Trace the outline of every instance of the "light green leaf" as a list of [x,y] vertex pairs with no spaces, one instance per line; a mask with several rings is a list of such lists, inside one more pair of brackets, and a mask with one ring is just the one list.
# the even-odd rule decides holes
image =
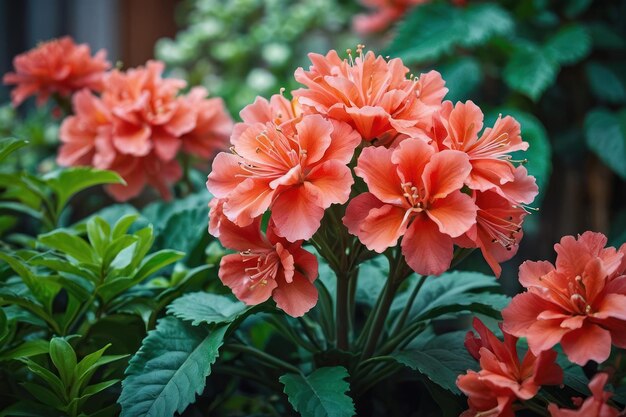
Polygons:
[[456,380],[459,375],[463,374],[469,369],[475,369],[477,365],[476,361],[469,354],[464,346],[465,332],[461,331],[436,336],[420,346],[418,346],[414,349],[398,352],[391,355],[396,360],[406,366],[421,373],[438,385],[456,394],[461,394],[460,390],[456,387]]
[[0,162],[4,160],[8,155],[21,148],[27,145],[29,141],[15,138],[5,138],[0,140]]
[[240,315],[250,308],[239,301],[235,301],[228,297],[220,295],[203,292],[197,292],[185,295],[173,301],[167,308],[167,312],[185,321],[191,321],[192,326],[196,326],[202,323],[212,324],[217,323],[230,323],[237,319]]
[[195,400],[195,396],[204,390],[206,377],[210,374],[211,368],[218,355],[218,349],[222,345],[227,326],[221,326],[214,329],[209,333],[205,327],[195,327],[170,316],[160,320],[155,330],[149,332],[137,354],[132,358],[126,371],[126,377],[122,384],[122,392],[118,401],[122,408],[121,417],[170,417],[176,412],[182,413]]
[[59,337],[55,337],[50,342],[50,356],[54,365],[58,370],[65,387],[70,387],[74,381],[74,373],[77,363],[76,355],[70,344],[64,339]]
[[96,256],[92,247],[83,239],[63,229],[58,229],[51,232],[39,236],[38,240],[45,245],[53,249],[55,249],[80,262],[87,263],[96,263]]
[[48,174],[44,178],[57,195],[57,212],[60,213],[62,209],[70,198],[75,194],[83,190],[93,186],[105,184],[125,184],[125,181],[116,173],[111,171],[107,171],[86,167],[77,167],[54,171]]
[[185,254],[177,251],[165,249],[154,253],[146,257],[142,263],[134,278],[137,282],[141,282],[141,281],[157,271],[183,258]]
[[352,399],[346,394],[350,387],[345,380],[350,375],[343,366],[321,368],[306,376],[299,374],[287,374],[280,377],[280,382],[285,386],[284,391],[295,410],[303,417],[350,417],[355,415],[355,409]]
[[109,224],[101,218],[96,216],[91,218],[87,223],[86,226],[88,238],[91,245],[97,254],[101,257],[103,256],[110,239],[111,230]]
[[626,90],[622,82],[612,70],[605,66],[596,62],[589,62],[585,68],[590,87],[593,94],[599,99],[612,104],[620,104],[626,102]]
[[626,180],[626,109],[621,110],[619,113],[613,113],[605,109],[596,109],[587,114],[584,125],[587,145],[609,168],[623,179]]
[[559,64],[549,55],[542,50],[532,45],[527,45],[522,47],[517,48],[507,63],[503,73],[504,80],[509,87],[526,95],[536,101],[543,93],[546,89],[554,83],[557,74],[559,70]]
[[574,64],[585,58],[591,50],[591,37],[586,29],[580,25],[571,25],[562,28],[552,37],[545,43],[544,48],[545,53],[553,60],[562,65],[569,65]]

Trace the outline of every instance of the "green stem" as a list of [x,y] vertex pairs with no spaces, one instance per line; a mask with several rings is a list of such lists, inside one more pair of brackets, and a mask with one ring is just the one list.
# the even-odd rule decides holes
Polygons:
[[304,331],[305,335],[310,342],[314,345],[316,349],[321,351],[322,349],[315,335],[304,317],[298,317],[298,320],[300,324]]
[[390,276],[384,289],[382,300],[371,329],[370,330],[362,355],[362,359],[367,359],[372,356],[378,343],[382,330],[398,287],[398,284],[394,282],[394,277]]
[[245,345],[239,344],[230,344],[225,346],[226,349],[232,351],[250,355],[254,357],[260,361],[276,368],[281,369],[287,372],[294,373],[301,375],[300,369],[291,364],[266,353],[253,347]]
[[296,345],[300,346],[305,349],[311,352],[318,351],[312,344],[305,340],[298,334],[293,329],[291,326],[282,323],[280,318],[275,316],[268,317],[268,322],[273,325],[279,332],[289,340],[290,340]]
[[337,274],[337,287],[336,310],[336,332],[337,348],[341,350],[348,350],[349,345],[348,340],[349,291],[350,276],[347,274]]
[[426,280],[427,276],[419,276],[419,281],[414,288],[408,299],[406,304],[398,318],[390,334],[396,334],[403,327],[410,312],[417,295]]

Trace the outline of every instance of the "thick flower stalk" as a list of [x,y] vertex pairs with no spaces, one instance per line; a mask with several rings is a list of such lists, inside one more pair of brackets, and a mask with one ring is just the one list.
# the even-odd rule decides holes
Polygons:
[[150,60],[145,67],[140,67],[123,72],[115,70],[106,75],[104,87],[99,98],[86,90],[79,91],[73,98],[74,115],[65,119],[61,127],[60,137],[62,142],[57,161],[62,165],[89,165],[118,172],[128,184],[107,186],[107,191],[119,202],[139,195],[147,184],[156,188],[165,199],[171,196],[170,186],[182,177],[182,168],[175,157],[181,153],[207,160],[218,151],[226,148],[227,139],[232,129],[232,122],[225,110],[223,100],[216,98],[206,100],[207,91],[199,87],[192,89],[188,95],[179,95],[185,84],[183,80],[161,78],[164,64]]
[[42,43],[33,49],[15,57],[13,61],[15,72],[10,72],[4,75],[3,80],[4,84],[17,86],[11,91],[12,104],[15,108],[30,96],[36,96],[38,105],[44,104],[52,94],[57,94],[62,97],[68,97],[73,93],[84,88],[99,92],[103,86],[103,78],[110,65],[106,58],[106,51],[100,50],[92,58],[89,46],[85,44],[75,44],[72,38],[64,37]]
[[536,354],[549,349],[559,342],[571,362],[582,365],[591,360],[601,363],[609,357],[612,345],[626,349],[626,244],[618,250],[612,247],[605,248],[608,239],[600,233],[586,232],[578,237],[566,236],[554,247],[557,253],[556,266],[546,261],[532,262],[527,260],[520,268],[519,281],[528,291],[514,297],[510,305],[503,310],[504,329],[514,335],[527,338],[530,349]]
[[504,341],[500,341],[479,319],[474,319],[474,328],[478,333],[478,337],[471,331],[467,333],[465,345],[470,354],[479,361],[481,369],[477,372],[471,370],[457,378],[457,387],[468,396],[469,409],[461,415],[465,417],[482,416],[493,416],[514,417],[513,404],[516,400],[528,400],[534,397],[542,385],[556,385],[561,383],[563,378],[563,371],[555,362],[557,355],[555,350],[548,350],[536,355],[528,351],[520,362],[516,347],[518,339],[503,330]]

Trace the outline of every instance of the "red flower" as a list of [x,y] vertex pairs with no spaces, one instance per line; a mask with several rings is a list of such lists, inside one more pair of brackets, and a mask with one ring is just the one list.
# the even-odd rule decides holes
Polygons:
[[613,393],[603,390],[609,376],[605,373],[598,373],[593,378],[588,385],[592,393],[592,396],[584,400],[584,403],[581,398],[572,398],[579,408],[575,410],[559,408],[556,404],[548,404],[548,410],[552,417],[617,417],[621,413],[616,409],[607,404]]
[[528,351],[520,363],[516,347],[517,338],[503,330],[504,342],[500,341],[479,319],[474,318],[474,327],[478,333],[478,338],[471,330],[466,337],[465,346],[475,359],[479,360],[481,368],[479,372],[470,371],[465,375],[458,376],[457,385],[468,397],[469,410],[463,415],[472,416],[477,415],[484,416],[514,416],[511,406],[516,398],[527,400],[534,397],[542,385],[552,385],[561,384],[563,377],[562,369],[555,362],[558,353],[552,350],[543,352],[537,356]]
[[402,237],[402,251],[409,266],[421,275],[438,275],[448,270],[453,254],[453,239],[465,233],[476,221],[476,207],[471,197],[459,191],[471,168],[467,156],[461,152],[448,150],[437,153],[433,147],[419,139],[405,139],[394,149],[379,147],[367,147],[363,149],[354,172],[368,184],[369,192],[360,195],[350,201],[343,221],[351,234],[355,235],[370,249],[380,253],[392,246]]
[[396,21],[403,17],[407,10],[413,6],[429,2],[429,0],[361,0],[362,4],[373,10],[371,14],[360,14],[355,16],[353,20],[353,27],[356,32],[364,34],[383,31]]
[[13,107],[18,107],[28,96],[37,95],[37,105],[42,105],[52,93],[57,93],[62,96],[68,96],[76,91],[85,88],[98,91],[102,88],[102,79],[106,70],[110,67],[110,63],[106,60],[106,52],[101,50],[92,58],[89,46],[85,44],[76,45],[70,36],[42,43],[35,48],[14,58],[13,63],[16,72],[11,72],[4,75],[3,80],[4,84],[13,84],[17,86],[11,93]]
[[318,264],[315,256],[301,248],[301,241],[294,243],[289,242],[275,234],[272,222],[268,226],[267,235],[263,235],[260,229],[260,218],[255,219],[249,226],[240,227],[229,221],[223,214],[224,201],[214,199],[211,205],[210,228],[225,247],[240,252],[222,257],[218,274],[223,283],[230,288],[238,299],[249,305],[255,305],[263,302],[272,297],[279,308],[294,317],[302,316],[316,304],[318,296],[317,290],[313,283],[318,274]]
[[555,247],[557,254],[556,267],[547,261],[535,262],[526,261],[520,268],[520,282],[528,291],[515,297],[509,306],[502,311],[505,330],[519,337],[526,337],[531,350],[536,354],[548,349],[560,342],[564,351],[572,362],[583,365],[590,360],[601,362],[608,358],[612,344],[626,349],[626,278],[623,258],[626,251],[626,244],[618,251],[613,247],[605,248],[607,240],[601,233],[585,232],[576,239],[572,236],[566,236]]

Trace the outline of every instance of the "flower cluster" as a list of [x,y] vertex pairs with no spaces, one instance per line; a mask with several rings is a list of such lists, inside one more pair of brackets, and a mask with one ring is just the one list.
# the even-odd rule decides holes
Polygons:
[[468,332],[465,342],[466,348],[475,359],[479,361],[481,368],[479,372],[469,371],[465,374],[458,377],[457,384],[460,390],[468,396],[469,410],[463,413],[462,417],[485,416],[493,416],[514,417],[513,404],[517,399],[528,400],[534,397],[542,385],[556,385],[561,383],[563,379],[563,371],[556,362],[557,353],[553,350],[548,350],[536,355],[528,351],[520,362],[516,347],[518,339],[503,330],[504,341],[500,341],[480,320],[474,318],[474,327],[478,333],[478,338],[472,331]]
[[560,243],[555,245],[557,255],[556,266],[546,261],[535,262],[527,261],[520,268],[519,281],[528,291],[514,297],[510,305],[503,311],[504,329],[514,335],[527,338],[530,349],[536,354],[548,349],[560,342],[564,352],[572,362],[583,366],[590,360],[602,363],[609,357],[612,345],[626,349],[626,243],[618,250],[612,247],[606,248],[607,238],[600,233],[586,232],[578,237],[569,236],[563,237]]
[[[341,227],[337,220],[345,212],[342,220],[348,231],[369,249],[381,253],[401,241],[402,252],[408,265],[418,273],[438,275],[450,268],[455,246],[480,248],[496,274],[500,273],[499,263],[514,256],[521,234],[521,223],[527,212],[524,205],[531,203],[537,193],[535,181],[523,167],[513,165],[510,153],[529,147],[521,138],[519,125],[512,117],[499,117],[493,126],[482,131],[483,114],[473,102],[452,104],[443,100],[447,90],[440,74],[436,70],[413,78],[400,59],[387,60],[370,52],[364,53],[360,44],[356,56],[343,59],[333,50],[326,55],[310,54],[312,65],[308,70],[296,69],[295,78],[307,87],[292,91],[293,101],[277,94],[269,100],[259,98],[241,111],[242,122],[234,126],[230,152],[219,153],[207,181],[208,190],[219,200],[220,215],[239,228],[259,225],[258,219],[269,211],[271,233],[291,244],[312,238],[323,224],[325,211],[332,205],[346,205],[338,218],[334,212],[331,228]],[[267,291],[240,274],[239,284],[223,279],[235,292],[244,283],[260,292],[258,296],[238,297],[252,305],[265,297]],[[355,181],[351,170],[365,182]]]
[[91,57],[89,45],[84,44],[76,45],[69,36],[42,43],[36,48],[15,57],[13,63],[15,71],[4,75],[3,83],[17,86],[11,93],[12,103],[15,108],[30,96],[37,95],[37,105],[43,104],[53,92],[65,98],[78,90],[85,88],[99,92],[103,85],[103,76],[110,67],[110,63],[106,60],[106,52],[101,50]]
[[603,390],[608,380],[608,374],[604,373],[597,373],[591,380],[588,385],[592,395],[583,401],[583,399],[579,397],[572,398],[573,402],[579,408],[575,410],[563,408],[559,408],[556,404],[550,403],[548,407],[551,417],[617,417],[624,414],[617,409],[607,404],[613,393]]
[[87,165],[118,172],[126,180],[126,185],[109,185],[106,190],[117,200],[122,201],[138,195],[147,183],[156,188],[165,199],[171,198],[169,186],[182,176],[181,166],[176,158],[179,152],[207,159],[214,153],[224,148],[232,128],[232,123],[220,98],[206,99],[207,91],[200,87],[193,88],[187,96],[178,94],[185,84],[182,80],[162,78],[164,64],[150,60],[145,66],[125,71],[113,70],[105,75],[102,92],[99,97],[87,90],[81,90],[73,96],[74,115],[67,117],[62,124],[60,134],[62,144],[57,160],[60,165]]

